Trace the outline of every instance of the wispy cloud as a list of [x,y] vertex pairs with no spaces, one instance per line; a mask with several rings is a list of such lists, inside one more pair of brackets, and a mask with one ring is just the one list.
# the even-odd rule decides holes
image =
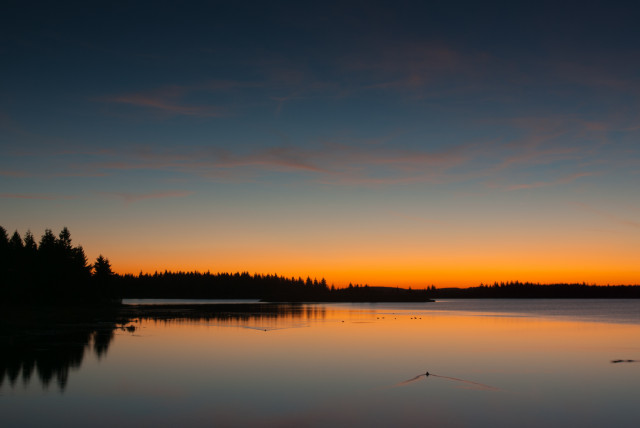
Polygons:
[[173,85],[161,87],[145,91],[102,97],[101,101],[120,104],[125,104],[160,111],[167,114],[201,117],[220,117],[228,115],[228,108],[206,103],[195,103],[189,100],[192,95],[213,94],[223,91],[229,91],[244,87],[253,87],[257,84],[231,81],[211,81],[196,85]]
[[[601,139],[603,132],[585,125],[581,119],[572,116],[550,115],[499,119],[481,126],[502,126],[505,134],[494,139],[479,139],[453,144],[445,144],[435,141],[414,142],[411,146],[404,144],[402,130],[374,140],[345,137],[324,138],[320,140],[299,142],[283,134],[278,134],[283,144],[265,146],[262,141],[251,142],[235,147],[226,145],[219,141],[209,146],[164,148],[145,146],[84,153],[79,157],[64,153],[69,160],[65,169],[69,173],[100,175],[116,174],[121,171],[160,171],[223,181],[251,181],[264,179],[268,173],[297,174],[296,180],[334,185],[397,185],[419,183],[445,183],[483,180],[490,187],[512,190],[547,187],[567,183],[595,173],[606,174],[622,161],[629,162],[638,155],[619,156],[622,147],[612,147],[610,143]],[[542,164],[550,176],[562,178],[519,183],[513,178],[533,176]]]
[[[334,141],[329,140],[303,146],[290,143],[258,149],[230,150],[217,147],[177,150],[157,150],[146,148],[93,155],[97,162],[87,162],[81,167],[99,174],[112,174],[118,171],[137,170],[163,171],[223,180],[242,181],[260,179],[264,173],[301,174],[298,180],[337,185],[395,185],[417,183],[431,183],[436,184],[481,179],[513,183],[513,176],[541,164],[551,165],[555,162],[562,162],[562,172],[574,171],[556,180],[514,184],[488,184],[493,187],[511,190],[549,186],[567,183],[595,173],[583,171],[590,166],[584,161],[587,151],[543,141],[532,142],[528,140],[519,145],[512,142],[478,141],[432,149],[402,147],[392,141],[377,141],[373,143],[364,140]],[[597,173],[603,173],[606,168],[600,167]]]
[[578,173],[563,177],[550,181],[538,181],[530,183],[514,184],[503,187],[507,190],[518,190],[531,189],[554,186],[570,183],[580,178],[585,177],[596,175],[595,173],[587,172]]
[[0,176],[22,178],[31,176],[31,174],[24,171],[8,170],[1,170],[0,172]]
[[62,195],[56,194],[32,193],[27,194],[23,193],[1,193],[0,198],[11,199],[23,199],[46,200],[61,200],[75,199],[75,196]]
[[280,146],[262,150],[246,155],[237,155],[226,152],[220,154],[214,164],[215,166],[228,168],[232,167],[251,166],[256,166],[281,170],[282,169],[303,170],[315,172],[327,172],[327,170],[315,164],[313,158],[308,151],[291,146]]
[[131,151],[118,156],[108,155],[112,160],[84,165],[90,170],[103,172],[129,170],[157,170],[170,171],[206,177],[235,178],[245,175],[255,175],[263,171],[270,171],[284,173],[307,173],[306,179],[323,183],[344,184],[395,184],[438,180],[443,173],[455,167],[460,167],[469,162],[473,155],[466,146],[457,146],[436,151],[401,149],[388,144],[349,144],[329,142],[324,142],[314,146],[302,147],[287,145],[252,150],[242,153],[214,148],[179,152]]
[[574,116],[558,115],[534,117],[519,117],[496,120],[495,124],[500,124],[507,129],[512,129],[517,136],[507,140],[498,146],[493,158],[501,160],[494,165],[494,171],[497,175],[501,171],[525,166],[548,165],[561,162],[577,164],[593,163],[608,143],[601,130],[602,125],[594,126],[590,123]]
[[143,107],[155,109],[168,113],[178,115],[183,115],[203,117],[218,117],[223,116],[224,111],[221,107],[212,106],[190,105],[182,103],[178,100],[172,99],[150,94],[130,94],[106,99],[115,103],[127,104],[139,107]]
[[101,195],[120,198],[127,204],[149,199],[156,199],[187,197],[195,192],[189,191],[165,191],[163,192],[141,193],[117,192],[99,192]]
[[360,75],[364,72],[369,82],[366,87],[373,89],[405,89],[414,90],[433,85],[437,81],[444,77],[449,77],[453,74],[462,74],[466,75],[474,70],[470,63],[476,61],[468,55],[455,50],[448,46],[431,42],[414,43],[407,42],[400,44],[384,43],[375,47],[375,52],[362,51],[355,55],[343,58],[341,68],[356,72]]

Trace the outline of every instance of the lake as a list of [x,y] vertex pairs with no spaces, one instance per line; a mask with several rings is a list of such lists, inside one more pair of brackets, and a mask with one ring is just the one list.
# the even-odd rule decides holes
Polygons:
[[21,322],[4,329],[2,363],[0,367],[0,423],[3,427],[48,426],[110,426],[322,427],[326,426],[541,427],[636,427],[640,418],[638,391],[640,383],[640,329],[640,300],[452,300],[432,303],[328,304],[270,304],[242,301],[192,305],[187,301],[150,305],[140,301],[115,315],[50,322],[55,328],[39,328],[35,322]]

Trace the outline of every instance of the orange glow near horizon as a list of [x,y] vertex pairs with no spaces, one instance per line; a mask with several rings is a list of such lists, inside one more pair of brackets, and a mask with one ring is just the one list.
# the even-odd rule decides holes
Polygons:
[[[92,221],[70,227],[75,245],[82,245],[91,263],[100,254],[108,258],[115,272],[121,274],[153,273],[157,271],[244,272],[295,277],[324,279],[337,287],[346,287],[349,283],[376,286],[399,286],[419,289],[433,285],[437,287],[472,287],[484,283],[516,281],[540,283],[582,283],[603,285],[640,284],[640,268],[638,261],[637,232],[624,225],[612,226],[605,222],[595,227],[586,219],[555,216],[537,221],[532,217],[522,217],[503,223],[486,214],[451,221],[450,225],[397,222],[383,212],[372,214],[360,224],[354,217],[301,219],[290,215],[281,219],[274,215],[236,220],[232,216],[219,218],[215,222],[197,210],[192,210],[178,228],[172,226],[173,218],[151,218],[141,213],[128,223],[119,224],[116,217],[104,229],[96,230]],[[53,225],[54,234],[63,227]],[[32,230],[36,238],[43,232]]]
[[431,226],[419,227],[405,223],[389,225],[383,214],[358,229],[352,218],[336,224],[333,230],[325,223],[313,229],[311,222],[296,226],[274,218],[272,224],[248,224],[246,229],[241,229],[230,219],[213,223],[198,216],[181,228],[167,230],[162,220],[143,221],[97,234],[88,224],[86,230],[72,230],[91,261],[101,253],[110,260],[113,270],[121,274],[152,273],[156,271],[244,272],[295,277],[324,279],[339,288],[351,283],[375,286],[395,286],[421,288],[433,285],[437,287],[467,287],[502,281],[515,281],[543,283],[640,284],[640,268],[637,262],[637,240],[624,229],[588,230],[588,225],[561,219],[545,228],[538,224],[529,228],[524,218],[514,225],[505,224],[501,229],[495,220],[474,218],[475,223],[458,227]]
[[232,258],[215,263],[196,261],[188,257],[181,259],[169,256],[152,260],[111,258],[111,262],[115,272],[122,274],[150,273],[167,271],[231,272],[245,272],[261,274],[277,274],[281,276],[324,279],[337,287],[346,287],[349,283],[376,286],[393,286],[422,288],[434,285],[439,288],[448,287],[467,287],[504,281],[514,281],[546,283],[582,283],[603,285],[636,284],[639,273],[635,266],[628,264],[622,268],[614,265],[606,270],[602,265],[589,264],[589,260],[568,262],[564,260],[542,264],[524,263],[517,260],[500,262],[491,262],[482,260],[464,263],[442,261],[427,265],[409,261],[385,260],[346,260],[328,261],[290,260],[286,263],[265,258],[252,262],[242,262]]
[[[241,238],[235,242],[223,236],[209,240],[193,236],[188,236],[173,240],[174,246],[158,241],[158,236],[152,236],[142,245],[122,246],[120,242],[115,242],[110,246],[100,242],[103,254],[109,258],[115,272],[122,274],[152,273],[156,271],[244,272],[295,277],[324,279],[338,287],[346,287],[349,283],[376,286],[395,286],[421,288],[433,285],[439,288],[476,286],[482,283],[517,281],[543,283],[582,283],[603,285],[640,284],[640,270],[632,240],[615,243],[602,238],[598,241],[591,241],[576,234],[565,235],[552,246],[548,244],[549,236],[535,237],[535,233],[518,240],[505,241],[504,236],[492,240],[484,236],[421,241],[412,236],[377,242],[360,242],[343,238],[341,242],[327,242],[312,234],[308,241],[317,240],[318,245],[310,245],[299,238],[297,243],[286,233],[277,245],[270,245],[276,238],[265,239],[254,242]],[[480,246],[473,242],[484,242]]]

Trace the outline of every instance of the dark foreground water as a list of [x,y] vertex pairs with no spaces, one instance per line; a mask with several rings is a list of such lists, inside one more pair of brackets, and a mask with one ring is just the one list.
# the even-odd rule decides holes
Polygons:
[[302,426],[560,427],[636,427],[640,418],[640,331],[640,301],[582,300],[454,300],[433,303],[276,305],[241,302],[214,305],[134,306],[123,313],[99,317],[64,319],[50,329],[28,322],[3,329],[3,353],[0,359],[0,426],[6,427],[41,426],[217,426],[295,427]]

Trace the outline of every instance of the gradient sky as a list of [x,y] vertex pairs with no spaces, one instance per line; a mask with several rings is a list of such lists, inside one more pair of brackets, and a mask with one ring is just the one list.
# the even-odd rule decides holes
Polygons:
[[36,235],[67,226],[92,261],[102,252],[118,273],[161,270],[242,271],[322,278],[338,286],[354,283],[411,286],[472,286],[484,282],[516,280],[541,282],[640,283],[640,9],[631,2],[408,2],[404,1],[328,2],[36,2],[8,1],[0,17],[0,225],[23,234],[28,228]]

